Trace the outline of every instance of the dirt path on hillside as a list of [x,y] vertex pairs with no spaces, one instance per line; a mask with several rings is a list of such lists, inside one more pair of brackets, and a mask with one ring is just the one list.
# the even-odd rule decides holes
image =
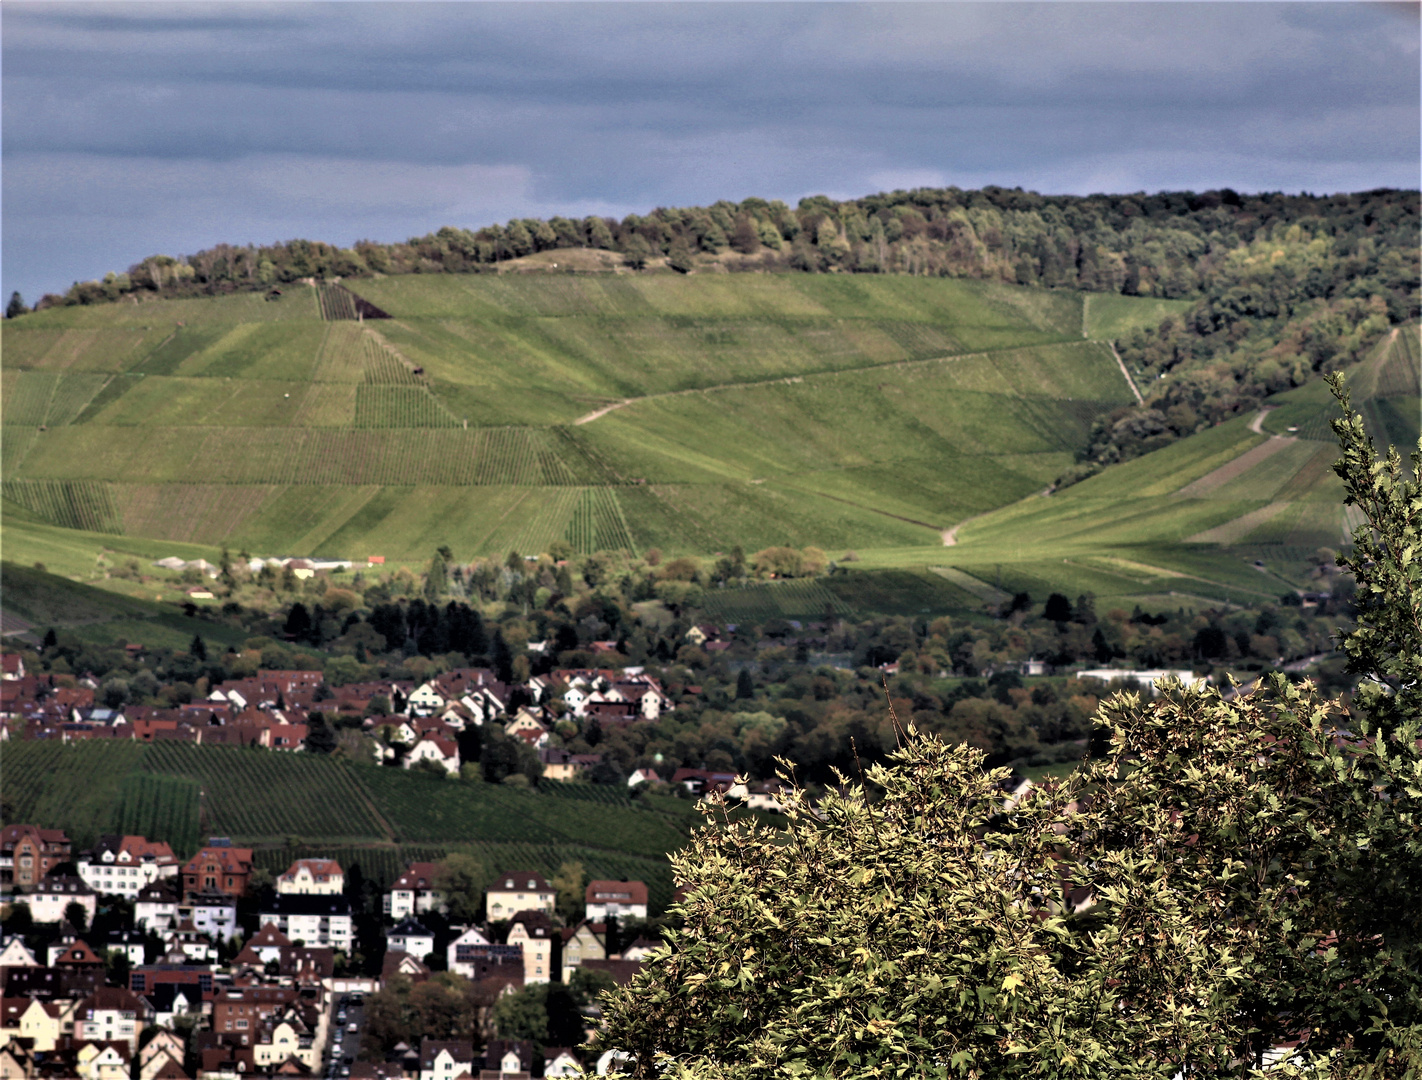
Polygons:
[[[600,407],[572,422],[576,425],[586,424],[625,406],[645,401],[696,394],[721,392],[772,385],[803,383],[808,379],[837,377],[867,372],[918,365],[939,364],[981,358],[997,353],[1017,351],[1032,346],[1012,346],[1004,348],[920,359],[898,360],[841,369],[810,372],[798,375],[713,385],[651,394],[623,399]],[[1060,345],[1097,344],[1101,342],[1061,342]]]
[[582,425],[593,421],[615,410],[632,403],[636,399],[628,398],[602,407],[579,418],[574,421],[574,425]]
[[1117,350],[1113,341],[1106,341],[1108,346],[1138,404],[1143,404],[1143,398]]
[[[1271,435],[1268,439],[1175,492],[1177,497],[1199,497],[1207,495],[1298,440],[1293,436]],[[1268,410],[1262,410],[1250,424],[1250,430],[1263,435],[1262,424]]]

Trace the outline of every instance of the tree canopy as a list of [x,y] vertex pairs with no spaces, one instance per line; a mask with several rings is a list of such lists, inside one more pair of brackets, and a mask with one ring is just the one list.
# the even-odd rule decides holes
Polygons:
[[1353,670],[1372,680],[1351,705],[1275,674],[1251,686],[1197,687],[1166,683],[1154,699],[1123,692],[1102,704],[1094,721],[1108,747],[1069,778],[1005,798],[1005,770],[984,770],[982,752],[902,729],[899,751],[815,805],[793,795],[783,832],[743,819],[713,818],[673,862],[685,890],[684,923],[632,984],[607,998],[601,1047],[627,1052],[634,1075],[736,1076],[1142,1077],[1280,1075],[1398,1078],[1422,1071],[1422,757],[1417,696],[1422,690],[1422,575],[1416,560],[1422,511],[1422,447],[1408,478],[1394,452],[1381,462],[1337,383],[1346,418],[1336,423],[1347,498],[1368,516],[1343,562],[1357,577],[1361,616],[1342,642]]

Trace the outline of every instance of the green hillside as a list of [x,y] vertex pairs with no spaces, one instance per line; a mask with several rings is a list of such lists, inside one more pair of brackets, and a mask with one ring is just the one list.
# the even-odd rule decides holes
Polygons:
[[480,855],[491,875],[516,866],[552,873],[563,860],[580,859],[594,876],[641,878],[653,886],[653,902],[663,907],[670,899],[671,879],[665,854],[681,846],[698,815],[687,801],[656,797],[634,800],[618,790],[590,785],[546,783],[540,792],[480,783],[448,781],[422,773],[378,768],[315,755],[184,744],[21,742],[7,743],[5,754],[6,797],[16,821],[38,820],[66,830],[79,847],[90,844],[104,831],[124,831],[165,838],[184,856],[191,854],[207,835],[222,835],[259,849],[258,864],[283,868],[293,852],[334,855],[344,863],[361,862],[364,875],[389,880],[412,858],[438,858],[444,852],[463,849]]
[[[1344,505],[1341,483],[1331,469],[1339,453],[1327,422],[1340,412],[1321,381],[1270,398],[1263,414],[1244,416],[1098,474],[1047,498],[1032,497],[963,524],[951,549],[865,553],[868,565],[942,561],[990,587],[1042,596],[1048,591],[1095,592],[1099,603],[1153,602],[1173,607],[1199,601],[1256,603],[1276,598],[1284,585],[1304,585],[1297,573],[1303,561],[1321,547],[1336,548],[1347,542],[1360,518]],[[1401,327],[1347,374],[1356,401],[1379,445],[1391,442],[1404,450],[1417,447],[1422,410],[1419,406],[1418,326]]]
[[418,559],[443,542],[461,556],[541,550],[559,539],[582,551],[617,547],[689,552],[780,544],[893,548],[929,543],[947,526],[1040,490],[1070,464],[1097,416],[1130,400],[1130,391],[1107,347],[1082,336],[1160,317],[1163,301],[1093,298],[1094,314],[1077,293],[936,278],[761,275],[506,274],[396,277],[359,282],[359,293],[393,318],[325,321],[314,288],[296,283],[274,302],[255,295],[49,309],[3,325],[3,474],[8,526],[57,526],[99,534],[293,554]]

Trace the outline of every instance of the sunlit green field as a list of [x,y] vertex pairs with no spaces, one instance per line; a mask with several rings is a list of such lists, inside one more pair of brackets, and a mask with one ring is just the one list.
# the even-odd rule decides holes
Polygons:
[[[323,322],[311,288],[293,284],[276,303],[253,296],[56,309],[4,322],[0,427],[5,559],[91,581],[115,558],[216,557],[217,550],[419,562],[444,543],[460,557],[542,551],[559,540],[582,552],[604,549],[696,554],[788,544],[862,556],[835,596],[847,610],[915,610],[902,579],[891,588],[861,571],[911,571],[927,599],[917,611],[990,606],[1002,592],[1056,590],[1201,603],[1277,596],[1298,553],[1343,543],[1351,528],[1331,466],[1331,400],[1319,383],[1278,395],[1257,434],[1245,416],[1053,494],[1044,494],[1086,443],[1093,420],[1132,399],[1105,341],[1180,311],[1187,303],[939,279],[813,275],[547,275],[402,276],[354,283],[390,320]],[[1351,375],[1362,410],[1378,439],[1415,443],[1419,408],[1417,328],[1396,333]],[[747,597],[776,610],[801,611],[824,597]]]
[[356,287],[394,318],[361,323],[323,321],[310,287],[293,285],[275,303],[253,296],[51,310],[4,323],[3,476],[11,517],[102,534],[281,553],[418,560],[446,542],[461,556],[541,550],[560,540],[583,552],[608,547],[694,553],[771,544],[904,547],[924,543],[955,522],[1038,491],[1071,462],[1094,417],[1130,399],[1107,348],[1082,339],[1082,296],[969,281],[801,276],[472,275],[374,280]]

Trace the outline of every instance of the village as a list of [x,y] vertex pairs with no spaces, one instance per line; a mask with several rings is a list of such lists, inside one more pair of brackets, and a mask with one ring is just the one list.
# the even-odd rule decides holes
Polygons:
[[[503,871],[473,899],[466,876],[456,910],[483,916],[461,924],[451,919],[446,865],[413,861],[382,896],[380,974],[352,962],[359,914],[347,892],[347,872],[332,858],[299,858],[273,881],[263,881],[250,849],[216,836],[183,861],[164,837],[105,835],[89,850],[75,851],[66,832],[40,824],[7,824],[0,834],[0,885],[6,903],[0,989],[4,1000],[0,1077],[79,1077],[91,1080],[305,1076],[511,1080],[608,1066],[575,1050],[596,1031],[595,988],[628,982],[655,941],[635,932],[649,917],[647,884],[639,881],[591,881],[555,908],[555,889],[538,871]],[[460,738],[481,730],[514,750],[539,781],[585,781],[601,764],[601,755],[563,750],[553,732],[647,724],[676,708],[658,679],[638,669],[558,669],[512,685],[481,668],[456,668],[424,681],[385,680],[328,687],[319,671],[273,670],[212,685],[202,700],[171,708],[102,704],[95,681],[32,673],[18,654],[4,654],[0,695],[4,737],[69,744],[97,740],[168,741],[281,753],[320,752],[314,744],[340,730],[359,731],[376,764],[456,777],[481,763],[460,760]],[[361,1019],[374,994],[456,976],[479,1039],[420,1037],[380,1052]],[[548,982],[576,986],[586,1025],[565,1047],[498,1037],[497,1004],[502,997]],[[650,768],[634,770],[624,783],[676,790],[691,798],[719,791],[761,809],[776,809],[775,785],[748,785],[727,771],[682,768],[663,776]]]
[[[634,932],[648,917],[648,888],[640,881],[589,881],[576,898],[562,896],[539,872],[502,871],[474,903],[483,918],[462,925],[448,921],[455,881],[441,864],[414,861],[381,896],[384,957],[379,976],[349,974],[344,963],[353,946],[355,916],[343,867],[331,858],[301,858],[260,888],[251,850],[214,836],[186,862],[163,839],[108,834],[89,850],[76,853],[64,831],[18,823],[0,831],[0,880],[7,898],[6,933],[0,951],[3,1017],[0,1027],[0,1077],[79,1077],[83,1080],[225,1080],[240,1077],[346,1077],[421,1080],[514,1080],[608,1070],[608,1059],[524,1038],[500,1038],[499,1001],[547,983],[581,988],[578,1044],[596,1033],[598,1010],[588,990],[628,983],[655,942]],[[435,979],[432,991],[462,995],[475,1038],[420,1037],[385,1049],[370,1013],[382,993],[404,993]]]
[[[498,732],[521,748],[537,779],[568,781],[588,778],[602,762],[602,754],[572,752],[552,744],[555,733],[576,735],[592,728],[603,731],[654,721],[676,708],[657,678],[636,667],[617,669],[560,669],[513,684],[499,681],[489,668],[455,668],[417,685],[411,680],[385,680],[328,687],[321,671],[275,670],[215,684],[203,700],[170,708],[126,704],[112,707],[99,703],[95,679],[57,679],[27,672],[18,653],[0,657],[0,741],[14,737],[65,742],[111,739],[265,748],[277,752],[326,751],[332,747],[312,745],[312,738],[333,740],[335,728],[361,730],[376,764],[433,771],[457,778],[466,765],[478,769],[479,761],[460,761],[460,737],[479,728]],[[665,776],[650,767],[632,770],[626,786],[673,784],[698,797],[714,790],[732,795],[759,809],[777,809],[772,785],[737,784],[733,772],[681,767]]]

